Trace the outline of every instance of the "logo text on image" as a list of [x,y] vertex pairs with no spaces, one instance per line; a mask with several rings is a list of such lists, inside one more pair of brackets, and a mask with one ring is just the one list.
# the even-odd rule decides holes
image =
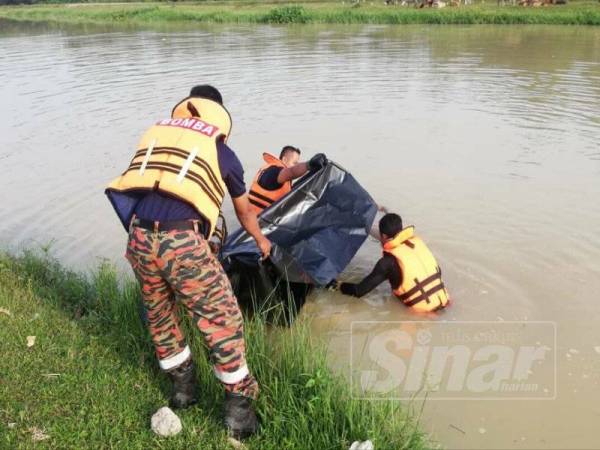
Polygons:
[[399,399],[410,399],[426,397],[430,400],[453,400],[556,399],[556,324],[552,322],[514,321],[491,322],[369,321],[358,321],[351,324],[351,378],[354,394],[364,398]]

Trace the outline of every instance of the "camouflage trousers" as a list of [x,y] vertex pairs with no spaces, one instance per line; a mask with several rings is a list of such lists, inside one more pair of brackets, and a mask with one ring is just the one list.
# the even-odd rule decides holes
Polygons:
[[130,231],[126,255],[141,286],[142,296],[147,313],[149,329],[161,368],[167,372],[190,360],[191,353],[181,329],[177,303],[180,303],[203,335],[216,376],[224,385],[226,390],[255,399],[258,393],[258,384],[249,371],[246,361],[242,315],[228,279],[221,265],[210,250],[207,241],[193,230],[183,231],[156,232],[133,226]]

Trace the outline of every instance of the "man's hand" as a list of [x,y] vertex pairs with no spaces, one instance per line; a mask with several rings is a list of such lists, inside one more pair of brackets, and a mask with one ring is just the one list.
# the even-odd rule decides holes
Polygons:
[[328,283],[325,287],[328,290],[334,292],[339,290],[339,282],[335,279],[334,279]]
[[220,251],[221,245],[218,243],[213,241],[209,241],[208,244],[211,251],[214,255],[218,255]]
[[319,153],[315,155],[309,160],[308,165],[311,171],[315,171],[319,170],[325,166],[328,162],[326,155],[322,153]]
[[241,196],[236,198],[232,198],[232,200],[236,214],[242,226],[255,240],[265,260],[269,255],[271,250],[271,243],[262,233],[258,224],[256,215],[253,211],[250,205],[247,194]]
[[270,255],[272,245],[271,243],[267,238],[263,237],[262,239],[258,240],[257,239],[257,243],[258,247],[262,254],[262,258],[263,260],[267,259]]
[[293,166],[282,169],[278,174],[277,181],[280,184],[299,178],[310,171],[316,171],[325,166],[328,162],[328,161],[324,153],[315,154],[308,162],[301,162]]
[[282,169],[279,173],[277,178],[277,182],[281,185],[288,181],[296,179],[306,174],[310,170],[309,166],[307,162],[302,162],[293,166]]
[[388,208],[383,205],[379,204],[377,204],[378,211],[384,213],[384,214],[388,214],[389,212]]

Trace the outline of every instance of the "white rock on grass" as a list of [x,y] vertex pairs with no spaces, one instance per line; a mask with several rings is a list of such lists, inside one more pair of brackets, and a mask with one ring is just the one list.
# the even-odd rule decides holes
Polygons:
[[46,434],[43,430],[36,427],[32,427],[28,429],[31,432],[32,436],[31,436],[33,441],[36,442],[42,441],[46,440],[50,438],[50,436]]
[[178,416],[168,407],[162,407],[151,417],[151,428],[157,435],[165,437],[178,434],[182,429],[182,425]]
[[362,441],[357,441],[353,442],[349,450],[374,450],[374,447],[373,443],[369,440],[368,440],[361,442]]
[[246,450],[246,446],[241,442],[232,437],[228,437],[228,442],[230,445],[232,447],[237,450]]

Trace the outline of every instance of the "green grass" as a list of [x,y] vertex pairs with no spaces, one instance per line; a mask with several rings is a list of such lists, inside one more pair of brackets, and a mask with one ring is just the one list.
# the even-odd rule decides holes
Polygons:
[[[138,288],[131,280],[120,280],[110,265],[104,264],[88,276],[66,270],[45,254],[26,253],[17,257],[0,252],[0,340],[2,347],[0,362],[0,448],[31,448],[33,429],[42,430],[49,438],[36,444],[43,448],[187,448],[220,449],[229,448],[220,420],[222,389],[212,374],[199,334],[186,325],[199,372],[201,404],[180,413],[184,428],[179,435],[165,439],[156,437],[149,429],[150,417],[158,408],[167,404],[169,387],[166,377],[158,370],[150,341],[138,315]],[[258,314],[246,324],[249,363],[261,385],[261,394],[257,407],[263,423],[262,434],[245,442],[248,449],[346,449],[353,440],[373,439],[376,449],[421,449],[430,445],[404,407],[393,401],[376,402],[352,399],[349,385],[328,370],[323,347],[312,339],[304,322],[289,328],[269,330]],[[35,346],[26,347],[27,336],[36,336]]]
[[76,5],[48,5],[0,7],[0,18],[61,23],[96,24],[112,25],[117,24],[147,25],[178,22],[298,24],[323,23],[354,24],[358,23],[381,24],[550,24],[577,25],[600,25],[600,4],[596,1],[572,1],[569,5],[532,8],[513,6],[498,7],[495,2],[481,3],[467,6],[439,9],[392,6],[385,6],[381,0],[375,3],[363,2],[356,8],[347,3],[310,2],[298,4],[282,4],[241,2],[175,3],[94,4]]

